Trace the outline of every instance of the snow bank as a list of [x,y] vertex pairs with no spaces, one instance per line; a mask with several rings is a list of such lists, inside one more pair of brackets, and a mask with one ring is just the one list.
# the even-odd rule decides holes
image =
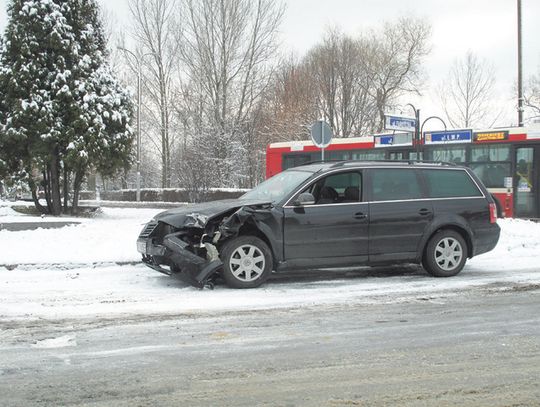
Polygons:
[[[124,262],[139,261],[140,257],[136,250],[136,239],[142,228],[155,214],[164,210],[160,209],[103,208],[102,213],[93,218],[87,218],[77,219],[83,223],[58,229],[42,229],[12,232],[14,231],[0,230],[0,265],[37,264],[76,264],[110,262]],[[19,216],[16,220],[21,220],[39,222],[50,221],[52,218],[26,217]],[[61,222],[72,218],[59,218]]]
[[540,223],[518,219],[499,219],[498,223],[501,228],[501,235],[498,244],[494,250],[490,252],[472,259],[467,263],[467,267],[473,269],[496,270],[531,269],[540,270],[540,261],[538,257],[540,254]]
[[[135,249],[135,240],[143,225],[161,209],[131,209],[105,208],[100,216],[79,225],[56,229],[16,232],[0,231],[0,264],[20,264],[15,269],[0,266],[0,319],[18,319],[84,317],[110,317],[127,314],[148,315],[168,313],[231,311],[329,304],[436,300],[439,295],[449,296],[461,291],[482,288],[496,290],[523,284],[540,284],[540,268],[538,258],[540,251],[540,224],[522,220],[499,220],[502,230],[500,242],[495,250],[471,260],[460,275],[446,279],[431,278],[420,268],[408,267],[379,270],[367,273],[364,269],[351,269],[348,273],[320,280],[305,276],[286,280],[278,277],[256,290],[233,290],[221,285],[214,290],[198,290],[175,279],[165,276],[142,265],[119,265],[114,263],[131,261],[138,262],[140,257]],[[69,340],[62,338],[38,346],[68,346]]]
[[23,215],[17,212],[10,207],[8,206],[0,206],[0,222],[4,221],[4,222],[8,219],[7,217],[23,216]]
[[[141,259],[136,250],[136,239],[142,228],[152,217],[164,209],[134,208],[102,208],[102,212],[94,218],[80,218],[81,224],[57,229],[41,229],[15,232],[0,230],[0,265],[37,264],[85,264],[116,262],[136,262]],[[515,267],[526,268],[539,268],[536,256],[540,251],[540,224],[523,220],[503,219],[498,221],[502,229],[501,238],[498,245],[494,251],[472,259],[467,266],[476,269],[511,269]],[[16,221],[54,221],[54,218],[44,218],[24,216],[16,216]],[[0,217],[0,223],[9,219],[11,215]],[[12,208],[1,207],[7,214]],[[61,222],[72,218],[59,218]]]

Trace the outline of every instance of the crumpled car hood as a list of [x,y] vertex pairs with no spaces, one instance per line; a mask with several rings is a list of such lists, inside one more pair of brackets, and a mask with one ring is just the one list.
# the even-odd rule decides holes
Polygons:
[[255,206],[272,204],[270,201],[258,200],[227,199],[197,204],[192,204],[162,212],[154,217],[155,220],[168,224],[176,228],[189,227],[198,227],[202,228],[213,218],[235,209],[238,209],[245,206]]

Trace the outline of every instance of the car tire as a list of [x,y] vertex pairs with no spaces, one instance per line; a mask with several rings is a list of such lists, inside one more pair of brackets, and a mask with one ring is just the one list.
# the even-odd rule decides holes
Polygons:
[[270,249],[264,241],[257,237],[248,235],[235,238],[225,243],[220,252],[220,257],[223,263],[223,278],[228,286],[234,288],[254,288],[259,286],[267,280],[272,272],[273,264],[272,254]]
[[426,247],[422,261],[423,266],[430,275],[437,277],[448,277],[456,275],[462,270],[466,262],[468,255],[468,251],[466,242],[458,232],[451,230],[440,230],[431,237]]

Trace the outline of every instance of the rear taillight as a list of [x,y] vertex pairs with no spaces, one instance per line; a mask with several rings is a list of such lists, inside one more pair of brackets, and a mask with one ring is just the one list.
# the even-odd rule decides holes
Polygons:
[[491,225],[492,224],[497,222],[497,208],[495,203],[489,203],[490,221]]

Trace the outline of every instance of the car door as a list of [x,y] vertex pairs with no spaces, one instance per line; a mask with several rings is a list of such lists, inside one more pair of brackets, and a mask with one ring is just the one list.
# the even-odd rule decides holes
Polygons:
[[378,262],[414,259],[422,237],[426,229],[433,218],[433,209],[431,201],[424,198],[423,190],[418,171],[412,168],[371,168],[366,173],[370,201],[369,210],[369,262]]
[[301,192],[311,192],[315,198],[315,205],[294,206],[294,196],[284,208],[284,256],[288,266],[307,266],[311,265],[324,266],[354,264],[367,260],[368,252],[368,203],[362,202],[363,190],[361,171],[349,171],[333,172],[316,180]]

